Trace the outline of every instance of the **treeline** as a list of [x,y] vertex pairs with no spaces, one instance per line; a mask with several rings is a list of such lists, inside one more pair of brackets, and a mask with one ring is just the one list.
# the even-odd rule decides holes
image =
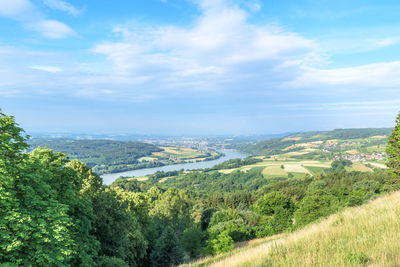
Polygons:
[[39,147],[47,147],[55,151],[65,153],[72,159],[77,159],[85,163],[99,174],[106,173],[120,172],[134,169],[163,166],[163,164],[159,162],[139,162],[138,159],[142,157],[151,155],[154,152],[164,151],[162,149],[152,144],[138,142],[128,141],[98,140],[84,140],[62,139],[30,139],[29,143],[32,149]]

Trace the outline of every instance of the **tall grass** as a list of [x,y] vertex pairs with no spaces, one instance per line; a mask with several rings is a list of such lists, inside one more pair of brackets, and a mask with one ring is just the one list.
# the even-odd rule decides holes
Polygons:
[[269,241],[257,246],[241,250],[228,257],[216,261],[209,261],[208,266],[308,266],[400,266],[400,192],[396,192],[372,201],[360,207],[349,208],[338,214],[334,215],[319,223],[311,225],[299,231],[282,238]]

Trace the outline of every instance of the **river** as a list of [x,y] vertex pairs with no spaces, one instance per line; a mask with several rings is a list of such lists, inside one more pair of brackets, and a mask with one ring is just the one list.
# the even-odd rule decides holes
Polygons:
[[248,156],[238,151],[230,150],[217,150],[226,155],[214,160],[189,163],[175,164],[158,167],[150,168],[139,169],[135,170],[122,172],[107,174],[102,175],[104,183],[108,185],[118,178],[122,176],[129,177],[139,177],[148,175],[153,174],[158,171],[162,171],[166,172],[169,171],[185,169],[185,170],[210,168],[218,164],[231,159],[240,158],[242,159]]

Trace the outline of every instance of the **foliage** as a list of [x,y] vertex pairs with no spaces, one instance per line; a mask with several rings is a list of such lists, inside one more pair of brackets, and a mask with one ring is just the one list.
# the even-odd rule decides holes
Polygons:
[[99,254],[101,256],[107,256],[120,258],[126,262],[131,266],[138,266],[140,261],[145,255],[147,246],[147,242],[142,235],[140,225],[135,217],[128,210],[127,203],[120,199],[114,190],[107,189],[99,193],[93,200],[93,206],[95,213],[95,217],[93,230],[95,235],[101,243]]
[[209,243],[209,248],[212,254],[217,254],[226,252],[230,250],[234,247],[234,242],[233,240],[227,232],[221,232],[216,238],[211,240]]
[[177,265],[183,261],[184,253],[181,244],[174,231],[172,227],[166,227],[160,237],[156,242],[153,252],[151,254],[151,258],[153,266],[168,267],[172,265]]
[[329,191],[321,189],[317,189],[309,191],[299,204],[298,208],[294,214],[295,219],[298,226],[302,226],[314,221],[317,219],[331,214],[338,210],[338,199],[332,194]]
[[193,227],[186,229],[183,234],[182,241],[182,245],[184,249],[189,255],[191,258],[195,258],[199,257],[202,253],[203,241],[203,237],[204,235],[200,228],[196,226],[193,226]]
[[387,166],[389,167],[392,174],[393,179],[399,179],[400,177],[400,113],[397,117],[396,121],[396,125],[391,134],[389,137],[389,139],[386,150],[388,154]]
[[351,166],[352,164],[353,163],[349,160],[345,159],[338,159],[340,160],[336,160],[331,163],[331,171],[335,172],[344,171],[346,166]]
[[114,257],[113,257],[104,256],[100,257],[97,263],[97,266],[102,267],[128,267],[129,265],[125,263],[122,259]]

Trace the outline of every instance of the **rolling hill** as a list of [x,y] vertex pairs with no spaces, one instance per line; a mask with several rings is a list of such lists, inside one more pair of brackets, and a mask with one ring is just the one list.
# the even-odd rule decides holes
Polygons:
[[381,197],[359,207],[348,208],[317,223],[312,224],[297,232],[282,234],[262,239],[250,241],[243,246],[225,254],[219,255],[213,258],[206,258],[185,266],[278,266],[389,266],[400,266],[400,242],[398,238],[400,231],[400,191]]

